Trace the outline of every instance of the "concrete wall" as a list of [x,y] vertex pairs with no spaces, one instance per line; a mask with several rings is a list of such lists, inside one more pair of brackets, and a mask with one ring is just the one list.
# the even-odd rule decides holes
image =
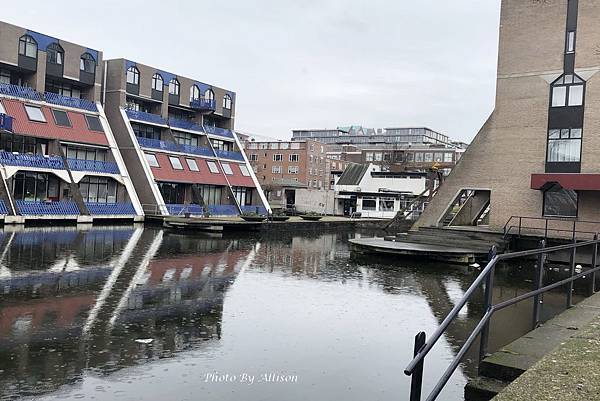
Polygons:
[[300,212],[313,212],[329,214],[334,214],[335,206],[334,191],[330,190],[306,189],[296,189],[295,201],[296,209]]

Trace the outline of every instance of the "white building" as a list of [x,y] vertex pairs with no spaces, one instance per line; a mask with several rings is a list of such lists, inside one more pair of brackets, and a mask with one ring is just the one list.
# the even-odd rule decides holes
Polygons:
[[373,165],[351,164],[346,169],[335,185],[335,192],[336,214],[351,215],[355,213],[360,213],[362,217],[383,218],[393,218],[397,212],[406,208],[417,196],[426,194],[427,188],[427,173],[421,172],[382,172],[380,166]]

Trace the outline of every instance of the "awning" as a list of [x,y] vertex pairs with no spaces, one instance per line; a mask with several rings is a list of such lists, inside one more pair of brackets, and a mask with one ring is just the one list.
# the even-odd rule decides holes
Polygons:
[[548,174],[531,174],[531,188],[538,190],[547,190],[554,186],[557,186],[566,189],[588,191],[600,191],[600,174],[584,174],[562,173],[552,173]]

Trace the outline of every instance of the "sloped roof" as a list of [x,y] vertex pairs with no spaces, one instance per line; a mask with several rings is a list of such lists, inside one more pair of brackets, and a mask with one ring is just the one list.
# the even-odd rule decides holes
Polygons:
[[358,185],[367,171],[368,171],[369,165],[363,164],[350,163],[346,168],[337,183],[337,185]]

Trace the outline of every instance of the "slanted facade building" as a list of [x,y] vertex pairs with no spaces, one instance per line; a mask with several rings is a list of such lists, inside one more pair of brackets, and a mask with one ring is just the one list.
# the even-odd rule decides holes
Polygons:
[[67,219],[85,222],[108,218],[139,219],[142,214],[142,209],[100,102],[103,71],[102,52],[0,21],[0,180],[0,217],[7,223],[20,223],[34,219]]
[[600,40],[600,4],[594,0],[533,1],[503,0],[500,25],[500,41],[495,109],[418,222],[417,226],[440,226],[452,223],[457,212],[468,209],[471,215],[459,220],[472,225],[482,222],[500,231],[512,216],[562,219],[569,227],[573,221],[600,221],[600,136],[598,132],[600,125],[600,54],[598,44]]
[[134,184],[146,214],[169,215],[188,214],[235,215],[247,211],[266,212],[268,205],[234,130],[235,104],[235,93],[231,91],[126,59],[113,59],[106,62],[105,102],[108,116],[127,167],[134,178]]

